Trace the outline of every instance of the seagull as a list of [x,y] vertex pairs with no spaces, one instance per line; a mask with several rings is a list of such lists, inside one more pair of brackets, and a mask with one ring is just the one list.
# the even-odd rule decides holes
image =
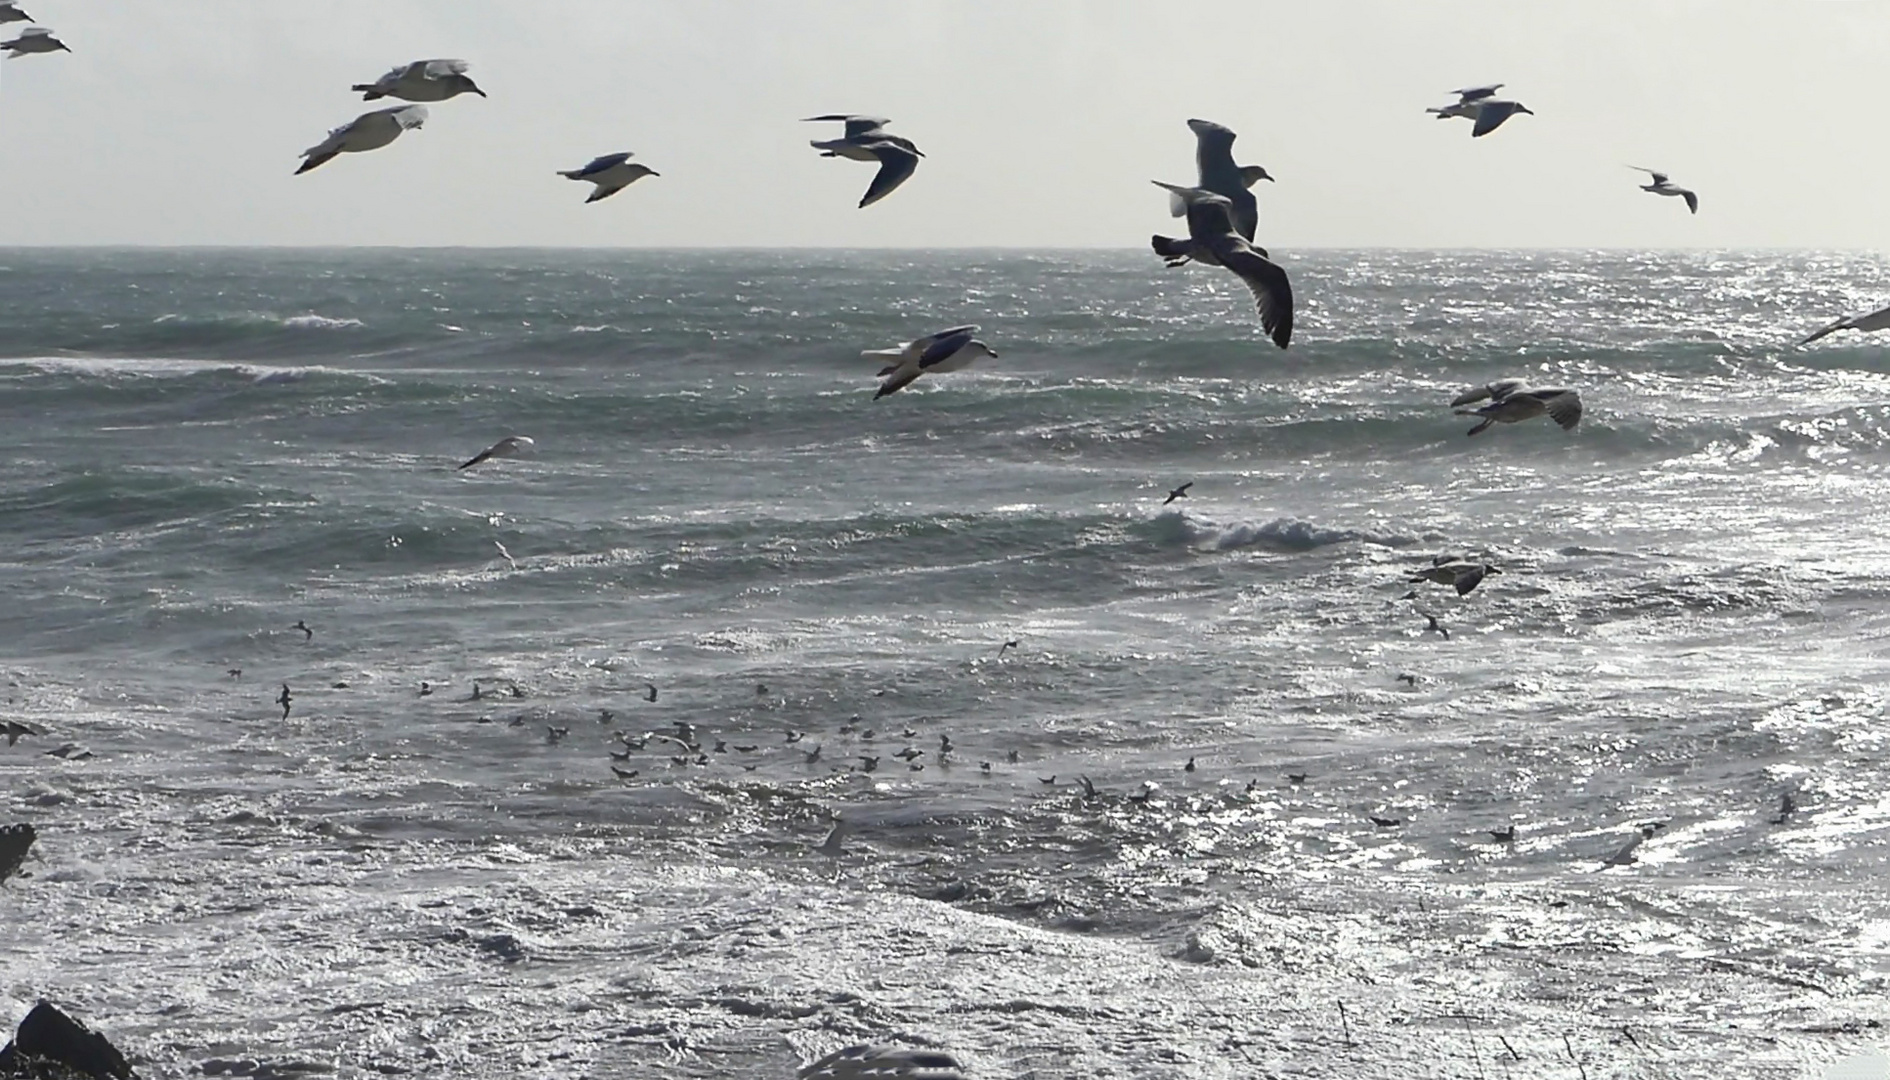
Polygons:
[[20,36],[12,41],[0,43],[0,48],[7,49],[11,58],[33,53],[49,53],[55,51],[72,51],[54,36],[52,31],[41,27],[34,27],[20,31]]
[[1020,647],[1020,641],[1015,639],[1007,640],[1001,644],[998,657],[1002,658],[1007,650]]
[[1486,830],[1493,841],[1506,844],[1515,842],[1517,837],[1517,826],[1512,823],[1499,830]]
[[586,204],[609,197],[645,176],[661,175],[644,165],[628,162],[633,153],[623,152],[598,157],[579,169],[562,171],[558,174],[568,179],[589,181],[596,186],[586,200]]
[[1435,632],[1441,635],[1444,640],[1449,640],[1450,636],[1448,629],[1440,624],[1435,615],[1430,614],[1426,614],[1428,625],[1425,632]]
[[957,1060],[947,1052],[864,1044],[844,1048],[805,1066],[796,1073],[796,1080],[933,1080],[966,1080],[966,1076]]
[[[1233,162],[1232,147],[1236,135],[1231,129],[1211,121],[1191,118],[1187,123],[1197,138],[1196,158],[1198,173],[1197,187],[1226,197],[1232,205],[1231,216],[1234,226],[1243,238],[1251,242],[1255,237],[1258,221],[1257,201],[1249,189],[1261,179],[1274,180],[1261,166],[1238,166]],[[1182,217],[1187,213],[1186,202],[1178,197],[1170,200],[1173,216]]]
[[275,703],[281,706],[283,711],[283,719],[287,719],[290,715],[292,696],[289,686],[285,683],[281,687],[281,692],[275,700]]
[[381,148],[391,143],[405,131],[423,126],[429,112],[423,105],[408,105],[365,113],[348,123],[332,130],[323,142],[303,152],[305,160],[296,171],[297,176],[316,168],[344,152],[361,152]]
[[1152,249],[1172,267],[1193,260],[1225,267],[1241,278],[1255,299],[1264,329],[1281,349],[1289,346],[1293,321],[1293,303],[1290,283],[1284,270],[1270,260],[1267,252],[1244,239],[1236,229],[1232,216],[1232,203],[1224,196],[1198,188],[1188,188],[1154,181],[1186,204],[1190,238],[1183,242],[1158,235],[1152,237]]
[[1430,108],[1425,112],[1437,115],[1438,120],[1459,117],[1475,120],[1480,102],[1489,99],[1504,85],[1499,83],[1476,87],[1460,89],[1452,92],[1458,95],[1459,101],[1442,108]]
[[28,14],[18,7],[15,0],[0,0],[0,25],[15,21],[30,22],[35,21]]
[[1798,343],[1801,347],[1839,330],[1852,329],[1864,332],[1870,332],[1890,327],[1890,305],[1864,315],[1843,317],[1819,329]]
[[0,734],[4,734],[9,747],[14,746],[20,737],[29,735],[38,736],[43,733],[31,726],[15,720],[9,720],[0,724]]
[[1166,506],[1179,499],[1187,497],[1187,492],[1193,485],[1194,481],[1189,481],[1170,491],[1167,496],[1162,505]]
[[1369,820],[1376,826],[1382,828],[1393,828],[1403,825],[1403,819],[1387,817],[1376,815],[1369,815]]
[[966,325],[941,331],[894,348],[862,351],[862,356],[894,360],[878,373],[884,380],[875,396],[874,401],[897,392],[924,374],[956,371],[967,367],[981,355],[996,359],[998,354],[973,336],[980,328],[976,325]]
[[1416,571],[1409,581],[1413,582],[1426,581],[1453,587],[1461,597],[1474,590],[1488,575],[1501,574],[1501,570],[1491,564],[1445,557],[1433,560],[1433,564]]
[[373,83],[353,85],[352,90],[363,93],[364,100],[373,101],[385,97],[393,97],[412,102],[440,102],[469,91],[482,97],[488,96],[465,74],[470,65],[464,60],[450,59],[417,60],[403,67],[394,68]]
[[821,845],[813,849],[818,853],[833,858],[837,858],[847,853],[843,847],[843,839],[847,826],[844,820],[836,818],[834,826]]
[[1629,166],[1629,167],[1649,174],[1653,182],[1646,185],[1641,185],[1641,189],[1658,195],[1680,197],[1684,199],[1691,213],[1697,214],[1698,200],[1696,193],[1690,190],[1673,185],[1667,175],[1661,172],[1643,167]]
[[891,122],[885,118],[847,114],[829,114],[808,118],[804,122],[840,121],[845,125],[845,135],[838,140],[810,141],[810,145],[821,151],[823,156],[878,162],[881,167],[858,206],[863,208],[884,198],[908,179],[915,172],[922,154],[911,141],[884,131],[884,125]]
[[1487,98],[1476,103],[1472,138],[1480,137],[1488,134],[1503,124],[1508,118],[1517,113],[1524,113],[1534,115],[1533,111],[1516,101]]
[[658,697],[658,689],[655,684],[646,682],[646,700],[653,703],[657,701]]
[[299,630],[305,633],[305,642],[312,641],[313,633],[312,628],[307,626],[305,620],[300,620],[289,629],[295,630]]
[[458,470],[463,470],[491,459],[509,457],[536,449],[534,440],[525,436],[509,436],[499,441],[458,467]]
[[518,565],[515,559],[501,541],[495,539],[493,543],[498,552],[507,562],[510,567],[514,570],[518,570]]
[[[1481,387],[1472,388],[1451,401],[1457,415],[1475,415],[1484,418],[1466,434],[1475,436],[1497,422],[1516,423],[1546,414],[1565,430],[1574,430],[1582,417],[1582,406],[1577,391],[1564,388],[1534,388],[1521,379],[1506,379]],[[1474,409],[1460,408],[1488,398],[1490,403]]]

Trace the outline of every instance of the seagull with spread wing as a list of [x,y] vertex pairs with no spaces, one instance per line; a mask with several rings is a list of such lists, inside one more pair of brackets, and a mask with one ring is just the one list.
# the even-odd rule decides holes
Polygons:
[[407,105],[363,114],[347,124],[332,130],[323,142],[303,152],[305,161],[295,172],[300,175],[318,167],[342,153],[370,151],[390,144],[405,131],[423,126],[428,114],[424,105]]
[[71,50],[55,37],[51,30],[40,27],[33,27],[21,31],[18,38],[0,44],[0,48],[7,50],[9,58],[36,53],[46,53]]
[[31,16],[18,6],[17,0],[0,0],[0,25],[16,21],[29,23],[34,21]]
[[923,155],[910,140],[885,131],[884,126],[890,122],[887,118],[850,114],[828,114],[806,119],[802,122],[841,122],[845,125],[843,138],[833,140],[814,140],[809,143],[825,157],[843,157],[855,160],[876,162],[881,166],[858,206],[863,208],[883,199],[913,175]]
[[463,470],[492,459],[515,456],[535,449],[535,440],[526,436],[510,436],[494,444],[459,466],[457,470]]
[[1652,180],[1651,184],[1641,185],[1641,190],[1664,196],[1680,197],[1684,199],[1691,213],[1697,214],[1698,200],[1695,192],[1672,184],[1667,174],[1643,167],[1628,166],[1635,170],[1648,173]]
[[938,332],[894,348],[863,351],[862,356],[893,360],[878,373],[884,380],[875,396],[875,400],[897,392],[925,374],[962,370],[982,355],[996,359],[998,354],[973,336],[979,331],[978,325],[966,325]]
[[[1231,216],[1235,227],[1242,237],[1250,242],[1254,239],[1258,223],[1258,203],[1250,189],[1260,180],[1274,181],[1262,166],[1240,166],[1234,162],[1232,148],[1236,133],[1221,124],[1201,119],[1191,119],[1186,122],[1197,138],[1196,158],[1198,173],[1197,187],[1225,197],[1232,203]],[[1171,211],[1176,218],[1186,216],[1186,203],[1177,197],[1171,200]]]
[[1459,117],[1476,120],[1479,103],[1490,98],[1506,84],[1497,83],[1451,91],[1459,96],[1459,101],[1441,108],[1428,108],[1425,112],[1436,115],[1437,119],[1445,119]]
[[558,172],[567,179],[589,181],[595,185],[594,190],[584,202],[588,204],[609,197],[643,177],[661,175],[642,164],[628,162],[633,154],[628,152],[600,156],[579,169]]
[[[1480,433],[1495,423],[1516,423],[1546,415],[1565,430],[1574,430],[1582,417],[1582,404],[1576,390],[1561,388],[1534,388],[1521,379],[1507,379],[1466,391],[1451,402],[1456,414],[1480,416],[1482,421],[1467,433],[1472,436]],[[1473,409],[1464,407],[1487,399],[1489,403]]]
[[437,102],[446,100],[463,93],[472,93],[483,97],[488,96],[466,74],[470,66],[466,61],[455,59],[417,60],[407,65],[394,68],[373,83],[353,85],[352,90],[363,93],[363,100],[371,101],[386,97],[393,97],[412,102]]
[[1798,343],[1803,346],[1835,332],[1848,329],[1863,332],[1871,332],[1890,327],[1890,305],[1862,315],[1843,317],[1819,329]]
[[1265,331],[1280,348],[1288,348],[1293,326],[1293,297],[1288,276],[1282,268],[1270,260],[1269,254],[1240,235],[1233,220],[1233,203],[1224,196],[1198,188],[1190,188],[1153,181],[1184,202],[1190,235],[1186,242],[1157,235],[1152,238],[1152,249],[1172,267],[1191,260],[1224,267],[1238,276],[1253,295]]
[[1467,104],[1460,103],[1459,108],[1474,109],[1472,138],[1482,137],[1495,130],[1512,116],[1519,113],[1533,115],[1533,111],[1517,101],[1491,98],[1486,98]]

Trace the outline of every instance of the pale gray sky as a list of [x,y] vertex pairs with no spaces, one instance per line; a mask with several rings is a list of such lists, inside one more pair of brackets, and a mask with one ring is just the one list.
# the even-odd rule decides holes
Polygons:
[[[75,51],[0,62],[0,244],[951,246],[1140,247],[1152,231],[1176,229],[1150,179],[1192,180],[1191,116],[1214,119],[1239,131],[1238,160],[1266,165],[1279,182],[1260,185],[1265,246],[1890,247],[1890,204],[1879,197],[1890,147],[1881,130],[1890,96],[1890,3],[1545,0],[1433,3],[1404,0],[438,0],[31,0],[26,6]],[[411,58],[464,57],[489,95],[436,104],[425,129],[295,178],[300,152],[369,106],[346,89]],[[855,210],[874,167],[819,157],[806,143],[832,130],[797,119],[833,110],[885,114],[929,155],[912,180],[877,206]],[[1465,121],[1434,121],[1422,112],[1456,87],[1491,80],[1536,111],[1475,142]],[[628,149],[661,173],[598,205],[582,205],[589,186],[555,176],[599,154]],[[1640,191],[1627,163],[1662,168],[1701,194],[1701,214]]]

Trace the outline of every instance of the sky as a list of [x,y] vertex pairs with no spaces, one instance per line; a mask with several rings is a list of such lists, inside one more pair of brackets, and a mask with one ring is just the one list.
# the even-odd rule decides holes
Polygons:
[[[0,245],[256,245],[1134,248],[1177,226],[1150,180],[1193,181],[1191,116],[1216,120],[1238,131],[1237,160],[1267,166],[1259,242],[1270,247],[1890,248],[1890,202],[1877,197],[1890,155],[1881,131],[1890,99],[1890,3],[1709,0],[1164,0],[163,0],[23,0],[74,52],[0,61]],[[371,106],[347,90],[411,59],[463,57],[487,94],[434,104],[425,128],[294,177],[302,151]],[[856,209],[875,166],[819,156],[806,142],[834,136],[837,126],[799,121],[829,111],[883,115],[927,154],[916,175],[882,203]],[[1468,122],[1427,117],[1455,88],[1489,82],[1536,111],[1472,141]],[[660,173],[601,203],[583,204],[590,187],[555,174],[623,149]],[[1701,195],[1701,211],[1640,191],[1631,164],[1660,168]]]

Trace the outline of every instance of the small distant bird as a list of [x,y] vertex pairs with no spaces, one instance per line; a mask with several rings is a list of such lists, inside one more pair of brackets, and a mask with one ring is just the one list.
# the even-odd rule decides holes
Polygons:
[[1085,801],[1092,801],[1100,797],[1100,793],[1091,780],[1085,774],[1079,778],[1084,790],[1082,797]]
[[491,459],[509,457],[535,450],[535,440],[526,436],[509,436],[494,444],[459,466],[458,470],[463,470]]
[[229,668],[226,673],[227,677],[237,680],[240,680],[242,676],[242,668]]
[[807,119],[803,122],[839,121],[845,124],[845,134],[841,139],[809,142],[824,157],[844,157],[855,160],[878,162],[880,167],[858,206],[862,209],[884,198],[913,175],[923,155],[910,140],[890,134],[883,129],[890,121],[884,118],[849,114],[829,114]]
[[1406,673],[1400,673],[1396,676],[1397,680],[1405,683],[1410,686],[1415,687],[1418,682],[1418,676],[1413,673],[1404,672]]
[[434,692],[429,682],[423,680],[420,684],[418,696],[423,697],[429,696]]
[[[1582,404],[1576,391],[1564,388],[1534,388],[1521,379],[1507,379],[1465,391],[1451,402],[1456,415],[1482,416],[1481,422],[1467,432],[1473,437],[1496,423],[1516,423],[1546,415],[1565,430],[1574,430],[1582,416]],[[1461,408],[1488,398],[1489,404],[1473,409]]]
[[1486,98],[1476,102],[1472,138],[1481,137],[1495,130],[1512,116],[1520,113],[1534,115],[1532,111],[1517,101]]
[[1021,759],[1021,753],[1014,748],[1007,751],[1007,759],[1008,763],[1015,764],[1019,763]]
[[1458,101],[1442,108],[1428,108],[1425,112],[1437,115],[1438,120],[1459,117],[1475,120],[1480,103],[1490,98],[1504,85],[1499,83],[1451,91],[1459,96]]
[[1500,830],[1487,830],[1493,841],[1501,843],[1513,843],[1517,837],[1517,828],[1513,823]]
[[1289,773],[1284,775],[1289,783],[1295,786],[1304,784],[1307,780],[1310,774],[1306,773]]
[[1000,647],[999,656],[1001,659],[1007,650],[1018,648],[1020,644],[1019,640],[1014,639],[1003,642]]
[[646,700],[653,703],[658,700],[658,688],[652,683],[646,683]]
[[804,752],[805,760],[807,764],[812,764],[817,763],[820,759],[823,747],[819,745],[809,751]]
[[1386,817],[1375,815],[1370,815],[1369,819],[1375,826],[1383,828],[1389,828],[1401,826],[1403,823],[1403,819]]
[[275,700],[275,703],[281,706],[283,711],[282,718],[286,720],[290,715],[292,699],[290,687],[285,683],[281,687],[281,692]]
[[557,174],[569,179],[592,182],[595,188],[584,202],[592,203],[613,195],[645,176],[661,176],[656,171],[641,164],[628,161],[633,155],[630,151],[600,156],[578,169],[561,171]]
[[1293,298],[1287,272],[1271,261],[1267,252],[1244,238],[1237,230],[1232,215],[1233,204],[1226,197],[1200,188],[1190,188],[1154,181],[1184,205],[1189,229],[1189,239],[1183,241],[1157,235],[1151,239],[1152,248],[1171,268],[1192,260],[1225,267],[1241,279],[1255,299],[1263,328],[1279,348],[1289,347],[1293,323]]
[[1650,827],[1643,827],[1622,846],[1603,860],[1603,867],[1617,867],[1631,865],[1637,861],[1636,849],[1647,839],[1653,835],[1654,829]]
[[[1221,124],[1201,119],[1190,119],[1187,124],[1196,137],[1197,187],[1228,199],[1230,203],[1230,218],[1235,229],[1246,241],[1253,242],[1259,222],[1257,200],[1250,190],[1260,179],[1274,180],[1261,166],[1240,166],[1234,163],[1232,146],[1237,137],[1235,132]],[[1171,210],[1177,218],[1186,214],[1185,204],[1171,203]]]
[[555,744],[569,735],[570,730],[568,726],[557,726],[547,725],[547,743]]
[[1890,306],[1886,306],[1875,311],[1862,315],[1842,317],[1819,329],[1798,343],[1801,347],[1840,330],[1850,329],[1865,332],[1871,332],[1890,327]]
[[1797,809],[1795,793],[1789,791],[1782,793],[1779,801],[1777,814],[1772,820],[1772,824],[1784,824]]
[[917,737],[918,732],[914,729],[909,727],[904,729],[902,733],[903,737],[909,739]]
[[526,696],[525,692],[516,682],[508,683],[508,693],[514,698],[522,698]]
[[943,1051],[863,1044],[841,1049],[803,1067],[796,1075],[796,1080],[940,1080],[967,1080],[957,1059]]
[[20,8],[15,0],[0,0],[0,25],[16,21],[29,22],[35,21],[25,11]]
[[[1441,635],[1445,640],[1449,640],[1450,635],[1448,629],[1442,626],[1437,619],[1435,615],[1430,614],[1426,614],[1428,625],[1425,632],[1435,632]],[[1413,677],[1413,686],[1416,680]]]
[[1170,491],[1167,496],[1162,505],[1167,505],[1179,499],[1187,497],[1188,490],[1194,485],[1194,481],[1189,481]]
[[725,739],[718,737],[715,741],[713,748],[713,752],[721,754],[725,754],[729,752],[729,745]]
[[863,351],[861,356],[892,360],[877,375],[885,380],[875,395],[874,401],[897,392],[925,374],[956,371],[967,367],[981,356],[995,359],[999,355],[983,342],[973,338],[980,328],[976,325],[966,325],[949,329],[911,341],[902,346]]
[[843,847],[843,839],[847,826],[843,819],[836,818],[834,826],[821,845],[813,849],[818,853],[833,858],[838,858],[846,853]]
[[1055,774],[1048,777],[1038,777],[1040,783],[1047,785],[1055,785],[1057,778]]
[[872,756],[862,755],[858,757],[862,763],[861,772],[871,772],[876,771],[881,760],[880,756]]
[[0,733],[4,734],[9,747],[13,747],[22,736],[37,736],[41,734],[38,730],[31,726],[15,720],[8,720],[0,724]]
[[493,542],[494,546],[498,552],[507,562],[511,569],[518,570],[518,563],[506,547],[501,541],[495,539]]
[[923,756],[924,752],[912,747],[906,747],[893,756],[909,761]]
[[423,105],[408,105],[369,112],[340,127],[333,129],[324,141],[303,152],[304,162],[296,171],[297,176],[314,169],[343,153],[371,151],[389,145],[405,131],[422,127],[429,113]]
[[1191,756],[1184,767],[1184,772],[1189,773],[1194,773],[1197,769],[1195,757]]
[[940,738],[940,755],[950,753],[954,748],[950,738],[948,734],[941,733]]
[[875,739],[877,735],[876,730],[866,730],[859,736],[862,741],[870,741]]
[[54,750],[46,751],[46,756],[52,756],[70,761],[81,761],[93,759],[94,754],[75,743],[67,743]]
[[760,748],[756,745],[751,745],[735,744],[732,749],[742,753],[754,753]]
[[612,773],[620,779],[627,780],[637,778],[640,774],[640,770],[625,770],[614,765],[610,766]]
[[987,773],[991,772],[993,767],[992,763],[988,761],[980,761],[980,771]]
[[0,43],[0,48],[7,50],[10,58],[29,54],[71,50],[56,38],[49,29],[34,27],[20,31],[20,36],[11,41]]
[[923,763],[917,762],[915,761],[908,764],[909,771],[916,772],[924,770],[925,766]]
[[769,688],[764,684],[758,683],[755,688],[755,693],[757,697],[766,697],[769,693]]
[[785,743],[792,744],[800,741],[805,737],[805,733],[792,730],[785,731]]
[[1413,582],[1427,581],[1453,587],[1460,596],[1465,595],[1472,591],[1489,575],[1503,573],[1500,569],[1489,563],[1464,560],[1446,556],[1435,559],[1432,565],[1418,569],[1408,581]]
[[414,102],[437,102],[446,100],[463,93],[472,93],[482,97],[488,96],[465,74],[470,66],[466,61],[455,59],[417,60],[407,65],[392,69],[373,83],[353,85],[352,90],[363,93],[363,100],[372,101],[385,97],[392,97]]
[[1690,213],[1697,214],[1698,200],[1696,193],[1691,190],[1672,185],[1667,174],[1642,167],[1628,166],[1633,169],[1648,173],[1652,179],[1652,183],[1640,186],[1642,190],[1664,196],[1682,197],[1689,208]]
[[672,722],[672,726],[675,730],[678,737],[691,744],[696,741],[697,729],[695,725],[687,721],[677,720]]
[[[615,715],[613,711],[606,709],[600,709],[598,720],[599,724],[607,724],[611,723]],[[477,688],[477,683],[474,687]]]
[[303,631],[305,635],[305,642],[312,641],[313,633],[312,629],[306,625],[305,620],[299,620],[290,629]]

